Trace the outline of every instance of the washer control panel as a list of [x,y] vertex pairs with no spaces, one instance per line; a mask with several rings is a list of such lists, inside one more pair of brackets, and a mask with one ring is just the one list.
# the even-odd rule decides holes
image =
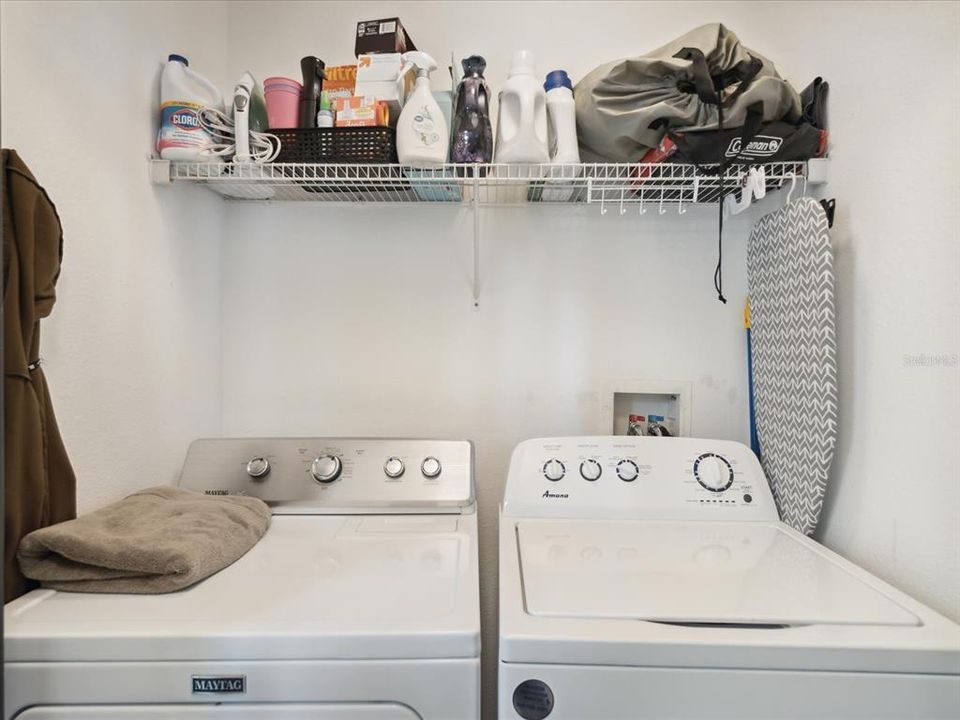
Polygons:
[[704,439],[624,436],[620,437],[578,437],[529,440],[517,446],[512,457],[503,504],[503,515],[514,517],[586,517],[593,518],[774,520],[778,519],[772,495],[758,460],[749,448],[737,442]]
[[290,513],[363,513],[463,512],[474,506],[473,449],[468,441],[396,439],[307,438],[198,439],[191,445],[181,473],[179,484],[183,488],[213,495],[244,494],[257,497],[271,504],[275,514]]

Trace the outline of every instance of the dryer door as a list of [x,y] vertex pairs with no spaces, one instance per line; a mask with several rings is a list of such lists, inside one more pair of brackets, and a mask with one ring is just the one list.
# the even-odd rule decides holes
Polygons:
[[156,705],[136,705],[32,707],[17,715],[14,720],[238,720],[422,720],[408,707],[392,703],[361,703],[261,704],[245,704],[188,705],[182,704]]

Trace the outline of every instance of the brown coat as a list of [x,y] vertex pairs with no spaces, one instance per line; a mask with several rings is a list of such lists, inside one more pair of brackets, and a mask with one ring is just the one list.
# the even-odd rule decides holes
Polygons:
[[22,594],[35,585],[21,575],[15,556],[21,538],[33,530],[75,517],[75,478],[57,427],[44,374],[39,364],[39,321],[50,314],[55,301],[55,285],[60,273],[62,254],[62,230],[56,208],[15,151],[3,149],[3,173],[4,411],[5,535],[4,558],[4,603]]

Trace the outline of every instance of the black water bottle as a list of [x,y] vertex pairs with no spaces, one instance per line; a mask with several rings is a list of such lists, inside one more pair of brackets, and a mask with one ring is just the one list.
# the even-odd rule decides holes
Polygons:
[[298,127],[303,128],[316,128],[318,103],[322,90],[322,83],[325,76],[325,63],[319,58],[312,56],[308,56],[301,59],[302,83],[302,88],[300,96]]

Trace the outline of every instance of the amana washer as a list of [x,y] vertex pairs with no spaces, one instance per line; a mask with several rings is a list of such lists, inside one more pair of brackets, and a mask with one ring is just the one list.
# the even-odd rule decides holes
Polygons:
[[960,627],[779,521],[761,466],[748,448],[736,442],[655,437],[580,437],[530,440],[519,445],[513,454],[500,517],[500,570],[499,720],[725,719],[830,718],[837,719],[960,718]]
[[215,439],[191,444],[179,485],[211,494],[246,493],[270,502],[274,521],[261,541],[236,563],[193,587],[169,595],[136,596],[33,591],[5,606],[6,695],[4,717],[30,720],[474,720],[479,717],[480,639],[477,532],[471,444],[465,441],[358,439]]

